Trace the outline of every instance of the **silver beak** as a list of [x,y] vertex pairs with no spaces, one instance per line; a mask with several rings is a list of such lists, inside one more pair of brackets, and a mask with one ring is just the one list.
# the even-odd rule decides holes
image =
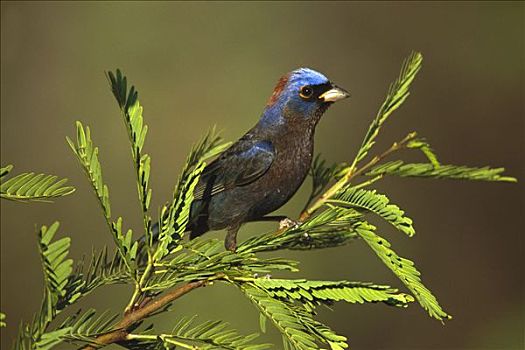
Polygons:
[[324,102],[335,102],[345,98],[349,97],[350,95],[347,91],[334,85],[333,84],[332,88],[320,95],[318,98]]

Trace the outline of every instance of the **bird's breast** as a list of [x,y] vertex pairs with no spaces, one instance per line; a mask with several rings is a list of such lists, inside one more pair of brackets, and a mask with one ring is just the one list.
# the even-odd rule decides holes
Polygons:
[[262,216],[276,210],[285,204],[298,190],[307,175],[311,165],[313,150],[313,137],[302,135],[287,135],[276,142],[272,141],[274,145],[276,153],[275,159],[267,173],[258,180],[253,189],[255,193],[260,193],[261,198],[254,203],[251,213],[250,218],[254,218]]

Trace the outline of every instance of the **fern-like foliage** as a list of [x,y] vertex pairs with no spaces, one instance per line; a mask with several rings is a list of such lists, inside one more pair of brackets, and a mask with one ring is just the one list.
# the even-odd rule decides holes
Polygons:
[[127,268],[118,251],[110,253],[106,246],[99,252],[93,251],[89,263],[85,263],[84,259],[78,263],[66,287],[69,290],[77,290],[84,296],[101,286],[119,283],[129,283],[132,279]]
[[127,77],[123,76],[120,70],[118,68],[115,73],[111,72],[112,71],[106,72],[106,76],[110,83],[110,87],[117,102],[119,106],[122,110],[126,111],[135,104],[138,98],[138,92],[136,91],[134,86],[132,85],[128,93],[127,82]]
[[329,200],[329,203],[340,206],[357,209],[366,212],[368,211],[377,214],[398,229],[409,236],[413,236],[415,233],[413,226],[413,220],[405,216],[404,211],[394,204],[390,204],[389,198],[384,195],[379,194],[374,190],[369,190],[359,189],[348,186],[348,187],[342,190],[333,200]]
[[357,234],[353,230],[350,225],[362,218],[363,214],[351,208],[338,207],[331,205],[327,205],[324,211],[310,217],[305,221],[278,234],[271,232],[254,237],[247,240],[239,245],[238,251],[260,252],[284,249],[297,250],[303,250],[318,249],[341,246],[346,244],[357,238]]
[[[422,55],[414,52],[405,62],[397,80],[391,85],[386,98],[370,126],[352,163],[329,164],[319,157],[315,158],[310,172],[313,182],[312,191],[298,222],[290,227],[254,236],[239,244],[235,252],[225,251],[221,240],[200,238],[188,241],[184,237],[196,186],[208,160],[225,150],[230,144],[223,141],[213,129],[192,148],[174,188],[172,196],[158,213],[158,223],[154,225],[149,211],[152,191],[150,185],[151,157],[143,152],[148,130],[136,89],[119,70],[107,73],[111,89],[120,109],[129,138],[144,226],[138,239],[124,226],[122,217],[112,218],[108,187],[103,180],[98,148],[93,144],[90,128],[77,121],[75,141],[67,140],[92,186],[116,248],[104,248],[75,264],[68,258],[70,238],[55,239],[59,224],[43,227],[38,236],[44,275],[44,294],[41,308],[32,321],[21,325],[14,348],[18,350],[51,349],[66,343],[92,350],[113,343],[129,349],[217,349],[258,350],[268,348],[269,344],[255,344],[256,334],[240,335],[224,321],[195,322],[193,317],[183,317],[169,333],[156,333],[154,325],[142,327],[146,318],[170,311],[173,301],[194,289],[222,282],[239,289],[258,309],[261,329],[265,333],[267,320],[282,334],[284,350],[347,349],[347,339],[315,319],[320,305],[331,307],[339,300],[354,304],[381,303],[390,306],[405,307],[415,300],[433,317],[441,321],[451,318],[441,307],[433,293],[422,283],[420,273],[413,262],[398,255],[366,220],[367,215],[377,215],[411,238],[415,232],[413,222],[398,205],[392,203],[388,196],[368,187],[386,176],[441,178],[515,182],[514,178],[503,175],[503,168],[478,168],[441,164],[429,143],[412,132],[364,164],[385,121],[409,97],[409,88],[421,66]],[[382,284],[342,281],[320,281],[278,278],[282,272],[298,272],[298,261],[260,254],[267,251],[324,249],[342,246],[361,238],[380,259],[400,279],[411,295]],[[65,186],[65,181],[48,175],[28,173],[5,180],[13,166],[0,168],[1,198],[20,200],[44,200],[71,193],[74,188]],[[117,283],[130,284],[134,291],[121,316],[89,309],[72,313],[63,312],[82,298],[103,286]],[[382,163],[383,159],[402,149],[419,150],[426,158],[428,163],[405,163],[401,160]],[[5,316],[0,313],[0,327],[4,325]]]
[[386,240],[375,233],[375,227],[365,222],[356,225],[355,230],[360,236],[372,249],[383,262],[405,285],[413,294],[424,309],[428,311],[429,315],[441,321],[452,318],[440,306],[436,298],[427,287],[424,286],[420,278],[421,273],[416,269],[413,262],[405,258],[398,256],[390,247],[390,243]]
[[263,316],[271,320],[283,336],[283,344],[294,349],[318,349],[316,337],[310,333],[308,326],[303,323],[302,320],[292,307],[281,301],[270,296],[265,291],[255,287],[245,286],[242,290],[243,292],[261,312]]
[[[434,168],[438,168],[441,166],[438,160],[437,155],[430,145],[424,138],[414,138],[409,141],[406,145],[407,148],[412,149],[419,149],[433,166]],[[414,132],[414,137],[415,137],[415,133]]]
[[266,318],[270,319],[282,333],[284,338],[284,343],[294,349],[318,349],[317,343],[326,344],[333,349],[342,349],[347,347],[346,338],[338,335],[325,325],[313,319],[316,305],[330,305],[337,301],[345,301],[350,303],[383,302],[389,305],[401,306],[406,307],[409,302],[413,301],[412,297],[387,286],[380,286],[369,283],[338,281],[340,282],[324,281],[292,280],[261,278],[242,280],[237,282],[241,289],[261,311],[261,327],[264,331]]
[[410,94],[409,90],[410,86],[421,67],[422,63],[422,55],[418,52],[413,52],[404,62],[399,76],[395,82],[391,84],[385,100],[381,106],[375,118],[369,127],[353,163],[354,166],[366,157],[369,151],[373,146],[380,129],[389,116],[407,99]]
[[51,349],[58,345],[62,343],[63,337],[68,331],[67,329],[57,329],[57,330],[43,334],[39,340],[31,345],[33,349],[34,348],[40,350],[46,350]]
[[[67,258],[71,240],[68,236],[55,241],[52,241],[59,227],[59,223],[55,222],[49,227],[43,226],[40,231],[39,236],[39,245],[44,275],[44,298],[41,315],[42,317],[41,324],[44,329],[56,316],[58,301],[65,296],[67,291],[66,286],[71,273],[73,270],[73,260]],[[74,300],[76,297],[72,295],[70,300]]]
[[32,335],[29,326],[20,332],[19,338],[15,344],[15,349],[20,350],[30,350],[34,349],[43,350],[51,349],[60,344],[65,343],[69,343],[77,345],[93,344],[96,337],[112,330],[114,322],[119,315],[106,312],[98,315],[94,309],[90,309],[85,312],[79,311],[68,317],[56,327],[56,329],[51,331],[42,333],[36,339],[35,334]]
[[83,313],[81,309],[61,323],[62,324],[57,328],[62,331],[60,335],[60,339],[69,343],[78,344],[82,344],[86,343],[90,344],[94,343],[96,337],[111,331],[114,327],[115,322],[120,315],[112,313],[108,311],[99,314],[93,309],[89,309]]
[[110,71],[107,74],[111,89],[120,107],[129,137],[132,157],[136,172],[137,180],[137,189],[143,215],[144,228],[146,235],[150,235],[151,225],[151,217],[147,214],[151,201],[152,191],[149,186],[149,182],[151,163],[151,157],[147,154],[143,154],[142,151],[148,130],[148,126],[144,124],[143,115],[143,109],[138,99],[138,93],[133,85],[127,92],[127,78],[117,69],[115,74]]
[[[283,338],[283,345],[285,349],[320,349],[319,344],[324,344],[329,346],[333,350],[340,350],[348,347],[347,338],[337,334],[327,326],[318,321],[313,318],[314,314],[310,308],[295,304],[294,301],[299,299],[297,294],[289,293],[295,296],[291,298],[274,297],[274,291],[261,288],[255,283],[248,283],[241,285],[241,289],[245,294],[261,312],[261,327],[264,331],[266,319],[271,320],[274,325],[280,330]],[[302,289],[304,295],[309,295],[304,289]],[[330,296],[328,293],[324,296]]]
[[42,226],[38,235],[39,250],[41,259],[44,278],[44,287],[43,300],[39,313],[35,316],[30,324],[20,326],[20,331],[14,347],[16,349],[50,349],[61,342],[60,336],[64,333],[59,329],[48,331],[48,327],[65,306],[73,303],[78,299],[79,295],[77,288],[72,289],[68,288],[68,282],[71,277],[73,269],[73,261],[67,257],[69,253],[70,241],[70,237],[64,237],[55,241],[54,239],[60,224],[56,222],[48,227]]
[[126,348],[135,350],[144,349],[171,349],[180,348],[210,350],[214,349],[235,350],[261,350],[270,348],[271,344],[254,344],[253,342],[258,336],[257,334],[241,335],[235,330],[230,328],[227,322],[219,321],[206,321],[202,323],[195,323],[196,316],[182,318],[169,333],[157,335],[142,334],[138,335],[132,334],[127,342],[121,344]]
[[174,247],[179,240],[183,237],[189,218],[191,204],[193,200],[193,191],[198,182],[200,176],[206,165],[205,161],[225,150],[231,143],[223,142],[214,127],[192,148],[173,192],[173,198],[171,203],[163,207],[161,214],[160,226],[159,243],[154,258],[155,262],[168,254],[169,249]]
[[55,198],[65,196],[74,192],[74,187],[69,186],[65,186],[67,179],[58,179],[58,177],[53,175],[47,175],[42,173],[36,174],[32,172],[28,173],[22,173],[8,179],[6,179],[13,168],[12,164],[7,166],[0,168],[0,198],[16,201],[49,201]]
[[389,175],[404,177],[415,177],[445,179],[465,180],[488,181],[517,182],[516,178],[500,175],[506,170],[503,168],[477,167],[472,167],[442,164],[437,167],[431,163],[406,163],[400,160],[384,163],[373,168],[366,174],[370,176]]
[[116,222],[112,222],[111,217],[111,208],[109,198],[109,191],[108,186],[104,183],[102,175],[102,169],[98,157],[98,149],[93,143],[89,126],[85,128],[78,120],[76,124],[77,130],[77,139],[75,144],[69,137],[67,140],[70,146],[91,183],[101,207],[105,218],[115,243],[122,258],[131,274],[134,275],[136,268],[135,262],[138,248],[138,242],[132,240],[132,230],[127,230],[125,234],[122,227],[122,218],[119,217]]
[[235,252],[225,251],[221,241],[214,239],[195,239],[180,246],[176,253],[166,258],[164,264],[160,265],[155,274],[150,280],[144,290],[158,292],[174,286],[179,283],[210,278],[223,279],[250,278],[257,274],[267,274],[272,272],[285,270],[290,271],[297,271],[297,262],[280,258],[261,258],[250,252]]
[[68,137],[65,137],[70,147],[75,154],[86,175],[87,175],[91,183],[95,193],[103,210],[106,219],[111,219],[111,208],[109,198],[109,190],[107,186],[103,181],[101,166],[98,157],[99,152],[98,147],[94,146],[91,136],[91,132],[89,127],[84,128],[83,124],[79,120],[76,123],[76,143],[74,142]]
[[414,300],[410,295],[403,293],[398,293],[397,289],[381,285],[375,285],[371,283],[340,281],[322,281],[300,280],[288,280],[264,278],[258,278],[250,282],[269,293],[272,297],[287,300],[294,300],[299,302],[309,311],[313,311],[316,306],[322,304],[330,305],[337,301],[342,301],[362,304],[366,302],[383,302],[390,305],[406,307],[408,303]]
[[161,227],[159,237],[159,243],[153,259],[155,261],[160,260],[169,253],[169,247],[172,247],[174,242],[179,240],[183,237],[189,218],[191,204],[193,200],[193,191],[205,166],[205,161],[200,161],[193,170],[186,175],[183,174],[182,182],[174,194],[174,198],[170,206],[164,206],[161,215]]

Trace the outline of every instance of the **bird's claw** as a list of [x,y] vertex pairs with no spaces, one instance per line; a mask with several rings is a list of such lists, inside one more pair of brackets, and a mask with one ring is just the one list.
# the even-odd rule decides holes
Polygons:
[[290,228],[294,228],[298,227],[301,223],[302,222],[298,221],[288,218],[284,218],[286,219],[282,219],[279,223],[279,229],[281,230]]

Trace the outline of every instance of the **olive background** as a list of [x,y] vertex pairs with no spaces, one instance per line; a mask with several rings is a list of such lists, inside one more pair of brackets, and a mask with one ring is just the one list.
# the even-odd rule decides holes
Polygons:
[[[76,259],[112,241],[88,183],[64,139],[75,134],[75,119],[90,125],[98,147],[114,215],[123,215],[127,224],[140,229],[140,216],[126,132],[103,72],[120,67],[139,91],[149,132],[145,150],[152,156],[153,214],[168,198],[191,145],[212,125],[218,125],[227,140],[235,140],[255,123],[280,75],[300,66],[315,68],[352,93],[352,97],[333,106],[322,119],[316,132],[316,151],[331,161],[351,161],[368,126],[382,102],[390,82],[397,76],[402,61],[413,49],[424,53],[424,65],[405,104],[389,118],[372,153],[380,152],[412,130],[429,139],[442,163],[502,166],[521,180],[517,184],[390,178],[376,185],[414,219],[417,233],[411,240],[384,224],[379,229],[399,254],[415,261],[427,285],[454,319],[444,325],[428,317],[416,302],[407,309],[392,308],[382,304],[358,305],[336,304],[333,311],[321,310],[319,317],[339,333],[347,336],[352,349],[523,349],[524,345],[524,232],[525,10],[524,2],[309,2],[305,3],[161,2],[1,2],[1,163],[15,165],[15,173],[32,170],[68,177],[78,191],[52,204],[1,202],[1,311],[7,314],[8,327],[1,330],[1,349],[10,346],[20,320],[29,320],[40,304],[42,281],[34,227],[60,220],[62,233],[73,237],[71,255]],[[403,287],[362,241],[344,247],[310,252],[278,252],[274,254],[302,261],[296,278],[369,281]],[[168,330],[180,316],[198,314],[200,320],[223,319],[244,333],[258,331],[258,312],[234,287],[220,284],[197,290],[175,302],[171,313],[158,317],[158,330]],[[82,301],[79,306],[120,311],[132,292],[127,286],[104,287]],[[296,216],[305,201],[311,184],[307,180],[297,195],[277,213]],[[245,225],[240,233],[241,240],[276,227],[272,223]],[[282,348],[278,333],[270,327],[262,339]],[[424,160],[418,153],[403,152],[404,159]],[[207,237],[223,237],[224,232],[213,232]]]

